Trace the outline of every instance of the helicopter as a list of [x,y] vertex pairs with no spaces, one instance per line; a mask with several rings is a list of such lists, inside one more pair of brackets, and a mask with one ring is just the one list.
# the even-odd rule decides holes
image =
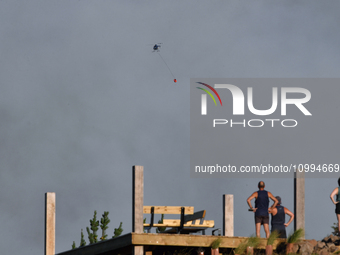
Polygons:
[[160,53],[161,44],[163,43],[157,43],[155,44],[154,44],[153,48],[153,52],[157,52],[160,57],[165,64],[166,66],[169,70],[174,79],[174,81],[173,79],[174,83],[177,83],[177,79],[176,79],[168,65],[163,58]]
[[159,52],[160,50],[161,44],[163,43],[158,43],[154,45],[153,48],[153,52]]

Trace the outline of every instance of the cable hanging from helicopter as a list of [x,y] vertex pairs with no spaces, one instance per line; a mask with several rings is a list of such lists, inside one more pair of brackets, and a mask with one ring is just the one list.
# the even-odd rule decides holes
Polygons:
[[164,59],[160,53],[161,44],[163,43],[158,43],[154,45],[153,48],[153,52],[157,52],[160,57],[167,67],[174,79],[174,83],[177,83],[177,79],[175,77],[173,73]]

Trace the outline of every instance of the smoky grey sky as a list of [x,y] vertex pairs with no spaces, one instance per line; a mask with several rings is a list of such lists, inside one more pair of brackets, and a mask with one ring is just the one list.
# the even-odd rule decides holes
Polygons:
[[[1,254],[41,254],[44,249],[44,192],[56,192],[56,253],[70,249],[73,241],[79,246],[80,231],[88,226],[95,209],[99,217],[105,210],[110,212],[109,237],[122,220],[124,233],[131,232],[132,196],[131,191],[132,165],[143,165],[145,173],[144,204],[149,205],[192,205],[198,210],[207,209],[206,219],[214,219],[217,227],[222,227],[222,194],[235,194],[235,236],[249,236],[254,233],[253,215],[247,212],[246,198],[255,190],[259,179],[190,179],[190,131],[189,92],[190,78],[249,78],[270,77],[274,78],[339,77],[339,1],[242,1],[58,1],[47,1],[0,1],[0,142],[0,196]],[[306,179],[306,238],[320,239],[331,232],[331,226],[336,219],[329,194],[337,184],[335,179]],[[269,179],[265,180],[268,191],[280,196],[284,205],[293,211],[293,179]],[[173,77],[158,55],[152,52],[152,44],[163,42],[161,53],[179,82],[173,84]],[[337,135],[330,132],[329,139],[336,142]],[[289,225],[288,233],[294,228]]]

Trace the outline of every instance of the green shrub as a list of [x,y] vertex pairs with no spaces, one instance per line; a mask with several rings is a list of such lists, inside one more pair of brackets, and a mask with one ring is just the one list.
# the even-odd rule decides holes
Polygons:
[[279,236],[280,235],[278,231],[274,230],[276,231],[271,232],[271,233],[268,239],[267,240],[267,245],[273,245],[273,244],[275,241]]
[[247,247],[251,247],[255,248],[259,246],[260,242],[260,238],[256,236],[250,236],[247,241],[246,243]]
[[215,239],[211,244],[211,248],[213,249],[215,249],[219,248],[222,241],[222,239],[220,238]]
[[299,229],[298,229],[288,236],[287,243],[297,243],[302,238],[304,234],[304,230],[301,228]]

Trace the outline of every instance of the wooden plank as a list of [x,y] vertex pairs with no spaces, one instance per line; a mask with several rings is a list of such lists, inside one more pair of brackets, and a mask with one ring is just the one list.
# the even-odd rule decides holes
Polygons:
[[[143,213],[146,214],[150,214],[151,212],[151,207],[154,207],[154,214],[181,214],[181,206],[143,206]],[[188,206],[184,206],[185,210],[184,213],[187,214],[194,214],[194,207]]]
[[[210,228],[214,227],[214,220],[204,220],[202,224],[201,225],[199,221],[196,221],[194,224],[190,222],[183,225],[185,227],[203,227]],[[180,227],[180,220],[171,220],[163,219],[163,223],[157,223],[153,224],[153,227]],[[143,225],[144,227],[148,227],[151,225],[147,223],[144,223]]]
[[[201,225],[200,221],[196,220],[195,223],[189,222],[183,225],[186,226],[191,226],[196,227],[194,226],[207,227],[214,227],[214,220],[204,220],[202,224]],[[163,219],[163,224],[171,224],[175,226],[173,227],[180,226],[180,220],[175,220]]]
[[[173,223],[161,223],[163,224],[159,223],[155,223],[154,225],[153,223],[153,227],[179,227],[179,224]],[[151,224],[145,223],[142,225],[145,227],[150,227]]]
[[179,227],[180,223],[180,220],[178,219],[163,219],[163,223],[166,224],[171,224],[178,225]]
[[[132,233],[132,243],[135,245],[147,245],[176,246],[199,247],[210,247],[212,242],[218,237],[214,236],[204,235],[198,235],[180,234],[182,235],[174,234],[156,234],[150,233],[146,234],[138,234]],[[219,236],[221,239],[221,243],[220,248],[235,248],[242,242],[246,241],[247,237],[233,237]],[[260,238],[260,249],[265,249],[267,242],[267,238]],[[285,239],[277,239],[274,243],[273,248],[275,249],[278,243],[287,241]]]
[[171,228],[161,233],[174,234],[179,234],[181,235],[186,234],[190,234],[199,232],[203,231],[207,229],[207,227],[184,227],[184,228],[180,230],[177,228]]
[[56,220],[55,211],[56,211],[55,206],[56,200],[56,196],[54,192],[48,192],[46,193],[45,194],[45,255],[54,255],[55,253],[55,218]]
[[202,225],[209,225],[210,227],[214,227],[215,226],[214,221],[215,220],[204,220]]
[[133,191],[132,208],[133,212],[132,214],[133,220],[132,224],[133,224],[132,228],[133,232],[138,233],[143,233],[143,191],[144,185],[143,170],[143,166],[133,166]]

